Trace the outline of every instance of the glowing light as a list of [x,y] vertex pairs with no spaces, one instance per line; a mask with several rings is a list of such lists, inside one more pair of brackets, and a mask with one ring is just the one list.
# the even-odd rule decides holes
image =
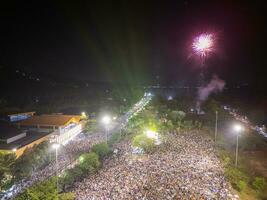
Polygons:
[[204,57],[208,56],[208,54],[214,50],[214,35],[212,34],[202,33],[193,40],[192,48],[195,54],[196,54],[203,58]]
[[55,142],[52,146],[53,149],[58,149],[60,146],[60,144],[56,143]]
[[102,120],[105,125],[108,125],[109,124],[111,120],[109,116],[104,116]]
[[239,124],[235,124],[233,128],[235,132],[239,132],[243,130],[243,127]]
[[18,150],[15,148],[13,148],[12,151],[15,152]]

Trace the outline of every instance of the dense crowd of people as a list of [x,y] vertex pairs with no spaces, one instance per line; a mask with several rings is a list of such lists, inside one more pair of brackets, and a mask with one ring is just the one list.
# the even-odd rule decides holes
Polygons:
[[[57,160],[59,173],[61,170],[71,167],[76,161],[78,155],[85,152],[89,152],[92,146],[95,144],[102,142],[105,138],[103,133],[95,133],[95,134],[88,136],[81,134],[64,146],[61,146],[58,151],[58,158]],[[56,174],[56,162],[54,161],[49,164],[42,169],[38,169],[38,170],[32,173],[31,177],[24,179],[17,183],[13,186],[10,193],[1,199],[9,199],[9,196],[14,196],[14,195],[19,193],[25,189],[35,184],[36,183],[46,179]],[[55,152],[50,152],[53,153]]]
[[151,100],[151,96],[144,97],[130,109],[127,113],[122,116],[115,122],[109,125],[109,135],[107,136],[106,135],[105,131],[97,132],[89,136],[82,133],[77,136],[67,144],[63,146],[62,145],[58,151],[57,167],[55,161],[46,166],[42,169],[38,169],[32,173],[31,177],[22,180],[13,185],[10,189],[1,199],[2,200],[10,199],[11,198],[22,192],[22,191],[38,182],[40,182],[56,174],[56,168],[58,167],[58,171],[60,172],[68,168],[70,168],[77,164],[77,158],[80,154],[89,152],[91,148],[94,144],[100,143],[104,141],[112,135],[112,133],[117,131],[120,129],[124,128],[130,118],[135,114],[142,110],[145,106]]
[[125,141],[120,143],[115,147],[116,153],[111,157],[104,161],[103,168],[97,174],[87,177],[83,181],[75,183],[73,191],[76,195],[76,200],[96,200],[119,199],[223,199],[238,199],[238,195],[232,195],[231,188],[225,179],[220,161],[216,154],[213,142],[205,136],[196,132],[189,132],[191,133],[168,134],[165,142],[158,146],[155,152],[151,154],[133,154],[133,149],[130,141]]

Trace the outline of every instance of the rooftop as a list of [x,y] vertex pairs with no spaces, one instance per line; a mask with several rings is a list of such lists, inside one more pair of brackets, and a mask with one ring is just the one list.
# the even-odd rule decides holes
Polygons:
[[66,125],[72,122],[76,122],[76,123],[80,121],[80,116],[78,115],[65,115],[57,114],[53,114],[51,115],[46,115],[34,116],[18,123],[19,124],[22,126],[38,126],[36,125],[45,126],[61,126]]
[[11,137],[13,137],[22,133],[23,131],[20,130],[15,126],[8,122],[4,121],[0,121],[0,140],[5,140]]
[[8,144],[0,141],[0,149],[3,150],[9,150],[18,149],[29,144],[33,142],[50,134],[51,133],[42,133],[30,131],[27,131],[27,136],[13,142]]

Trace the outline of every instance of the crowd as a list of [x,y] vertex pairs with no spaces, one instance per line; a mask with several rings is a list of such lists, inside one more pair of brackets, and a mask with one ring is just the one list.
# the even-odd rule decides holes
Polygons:
[[[97,133],[92,135],[88,136],[81,134],[64,146],[61,146],[58,151],[58,166],[59,172],[64,169],[71,167],[76,161],[78,155],[85,152],[89,152],[92,146],[95,144],[102,142],[105,138],[103,133]],[[39,182],[48,178],[56,174],[56,162],[54,161],[49,164],[42,169],[38,169],[38,170],[32,173],[31,177],[24,179],[17,183],[13,186],[8,194],[4,197],[1,199],[10,199],[11,196],[14,196],[24,190],[24,189],[29,187],[33,185],[37,182]],[[50,152],[53,153],[55,152]]]
[[97,174],[87,177],[83,181],[75,183],[73,191],[76,195],[77,200],[83,200],[134,199],[153,199],[157,200],[166,199],[226,199],[238,199],[238,195],[232,195],[231,188],[225,179],[220,161],[216,155],[213,142],[205,136],[196,132],[190,132],[192,133],[168,134],[165,142],[160,145],[154,153],[150,154],[142,154],[136,155],[132,153],[132,149],[130,141],[125,141],[118,144],[115,148],[116,154],[104,161],[103,168]]

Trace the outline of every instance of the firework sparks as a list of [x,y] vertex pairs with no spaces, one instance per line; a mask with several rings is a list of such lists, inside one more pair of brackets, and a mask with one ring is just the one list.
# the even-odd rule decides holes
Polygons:
[[209,53],[211,53],[214,49],[214,35],[212,34],[203,33],[197,37],[193,40],[192,48],[194,53],[202,58],[203,58],[207,57]]

